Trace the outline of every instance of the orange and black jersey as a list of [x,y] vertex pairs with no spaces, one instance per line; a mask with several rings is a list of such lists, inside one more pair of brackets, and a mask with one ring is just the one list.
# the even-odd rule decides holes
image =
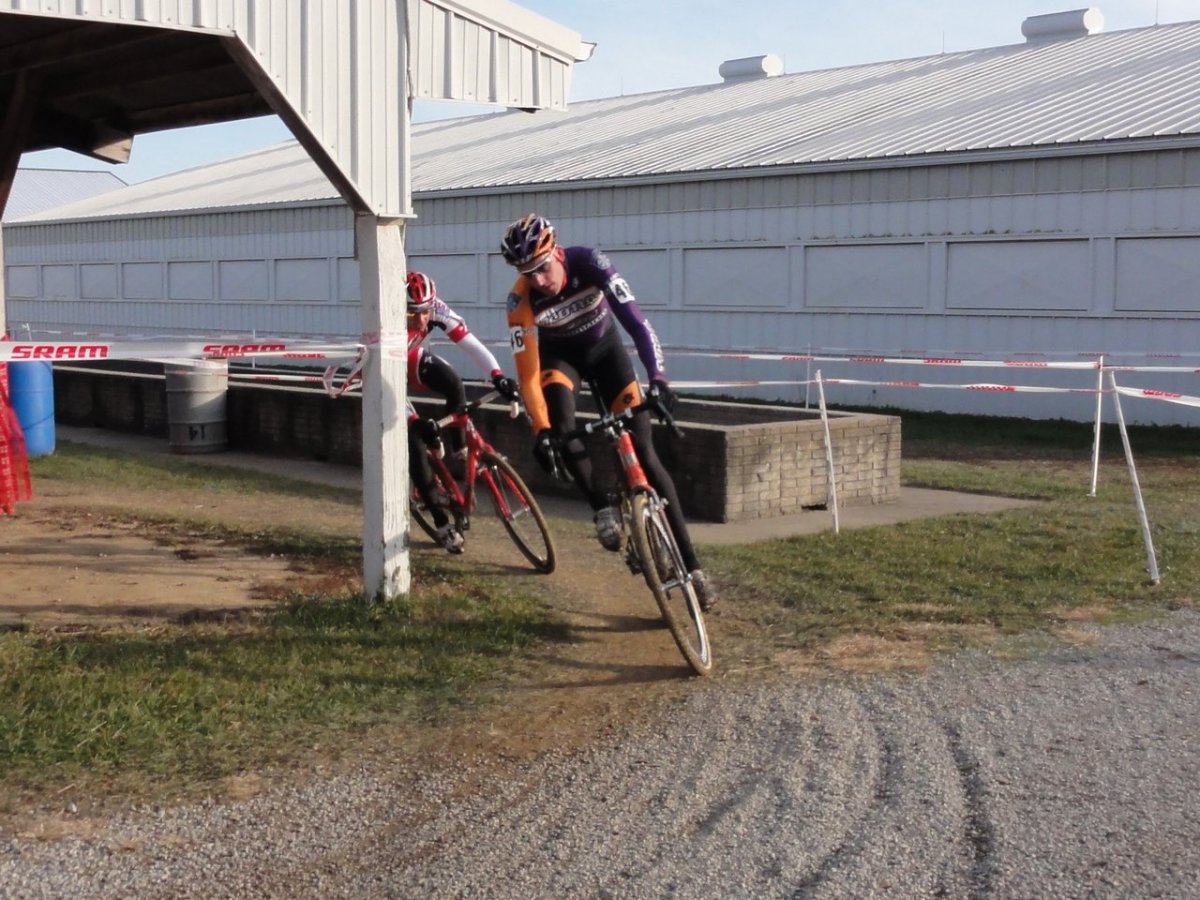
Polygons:
[[650,380],[665,378],[665,367],[660,343],[652,327],[639,308],[632,291],[602,251],[586,247],[567,247],[564,258],[567,276],[563,290],[555,295],[542,294],[524,274],[518,277],[508,298],[507,315],[511,343],[523,396],[536,431],[549,427],[549,419],[542,393],[542,346],[553,355],[579,367],[588,356],[588,351],[613,331],[615,318],[631,337]]

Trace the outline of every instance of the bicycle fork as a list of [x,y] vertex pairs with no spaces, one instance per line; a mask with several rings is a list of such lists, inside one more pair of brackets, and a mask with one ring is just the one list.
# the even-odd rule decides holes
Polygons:
[[620,462],[624,471],[627,487],[630,493],[651,490],[650,485],[638,458],[631,434],[627,431],[622,431],[617,442],[617,450]]
[[[632,436],[629,432],[623,430],[617,442],[618,455],[625,474],[626,488],[622,493],[622,518],[627,534],[631,533],[631,521],[633,514],[632,498],[640,493],[645,495],[653,518],[657,519],[668,501],[657,493],[650,484],[641,465],[634,446]],[[673,561],[673,568],[681,574],[682,579],[669,579],[662,582],[665,589],[669,591],[683,586],[684,581],[690,583],[691,577],[683,564],[681,555],[674,537],[668,533],[666,548]],[[645,565],[655,566],[654,560],[641,560],[632,541],[626,541],[626,564],[633,575],[643,574]],[[652,541],[660,540],[654,529],[648,529],[648,538]]]
[[[636,452],[631,435],[628,431],[622,431],[617,440],[616,447],[619,461],[625,476],[625,488],[621,493],[621,505],[622,521],[626,535],[632,535],[633,497],[640,493],[645,494],[652,503],[658,503],[658,498],[649,483]],[[640,559],[633,540],[625,540],[625,563],[632,574],[639,575],[643,573],[644,561]]]

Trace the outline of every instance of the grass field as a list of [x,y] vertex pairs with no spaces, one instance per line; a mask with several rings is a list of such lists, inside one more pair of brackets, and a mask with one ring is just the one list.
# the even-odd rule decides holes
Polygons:
[[[1033,507],[985,516],[959,515],[878,528],[706,550],[706,561],[723,586],[723,611],[712,626],[723,675],[804,666],[860,671],[924,665],[938,651],[1020,634],[1041,640],[1069,638],[1075,622],[1115,622],[1194,604],[1200,593],[1200,440],[1188,429],[1137,429],[1132,437],[1162,575],[1161,585],[1150,584],[1130,483],[1115,435],[1107,432],[1098,495],[1089,497],[1091,436],[1087,425],[904,413],[903,481],[909,485],[1000,494],[1038,500]],[[0,792],[12,804],[70,785],[138,795],[185,791],[232,774],[345,748],[382,729],[396,732],[496,698],[509,674],[540,644],[570,639],[537,590],[475,576],[460,558],[421,556],[412,595],[394,603],[374,606],[351,594],[297,597],[280,609],[221,625],[195,624],[68,635],[15,631],[0,635]],[[165,477],[145,461],[78,449],[34,462],[38,480],[102,479],[111,484],[146,484]],[[357,566],[359,547],[307,534],[300,524],[277,532],[241,531],[232,526],[205,526],[223,538],[265,551],[325,556],[331,565]],[[202,475],[211,490],[308,491],[280,480],[215,469]]]

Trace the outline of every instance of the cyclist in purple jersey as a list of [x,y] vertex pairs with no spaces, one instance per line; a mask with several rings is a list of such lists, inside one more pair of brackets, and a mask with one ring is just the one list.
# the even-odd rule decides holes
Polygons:
[[[575,430],[577,388],[585,380],[592,382],[603,405],[615,413],[640,404],[643,396],[630,357],[623,345],[617,322],[632,337],[652,390],[669,409],[674,403],[657,334],[640,310],[632,291],[603,251],[581,246],[565,247],[558,244],[553,226],[545,218],[530,214],[508,226],[501,245],[503,255],[520,273],[508,297],[507,317],[520,388],[535,431],[534,455],[543,467],[552,469],[557,436]],[[643,413],[634,417],[631,430],[640,459],[651,483],[667,503],[666,511],[704,610],[715,602],[715,590],[700,567],[678,500],[675,485],[653,448],[650,419]],[[607,491],[595,486],[590,458],[581,440],[562,443],[562,459],[593,509],[598,539],[605,548],[617,552],[621,547],[619,516]]]

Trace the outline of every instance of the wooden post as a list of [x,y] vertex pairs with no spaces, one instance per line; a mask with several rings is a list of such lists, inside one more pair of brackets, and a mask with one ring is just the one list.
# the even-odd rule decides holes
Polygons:
[[[6,271],[4,261],[3,238],[3,227],[0,225],[0,340],[4,339],[7,335],[6,304],[7,306],[6,287]],[[3,212],[3,204],[0,204],[0,216]]]
[[363,577],[366,596],[389,598],[408,593],[411,579],[408,550],[408,499],[409,489],[406,403],[407,311],[403,219],[382,219],[367,213],[356,215],[355,234],[360,276],[362,330],[369,347],[363,369],[362,393],[363,447]]
[[[11,102],[0,118],[0,218],[3,215],[23,150],[26,146],[37,103],[39,88],[38,80],[26,70],[19,70],[15,75]],[[0,248],[0,338],[7,332],[5,287],[2,248]]]

